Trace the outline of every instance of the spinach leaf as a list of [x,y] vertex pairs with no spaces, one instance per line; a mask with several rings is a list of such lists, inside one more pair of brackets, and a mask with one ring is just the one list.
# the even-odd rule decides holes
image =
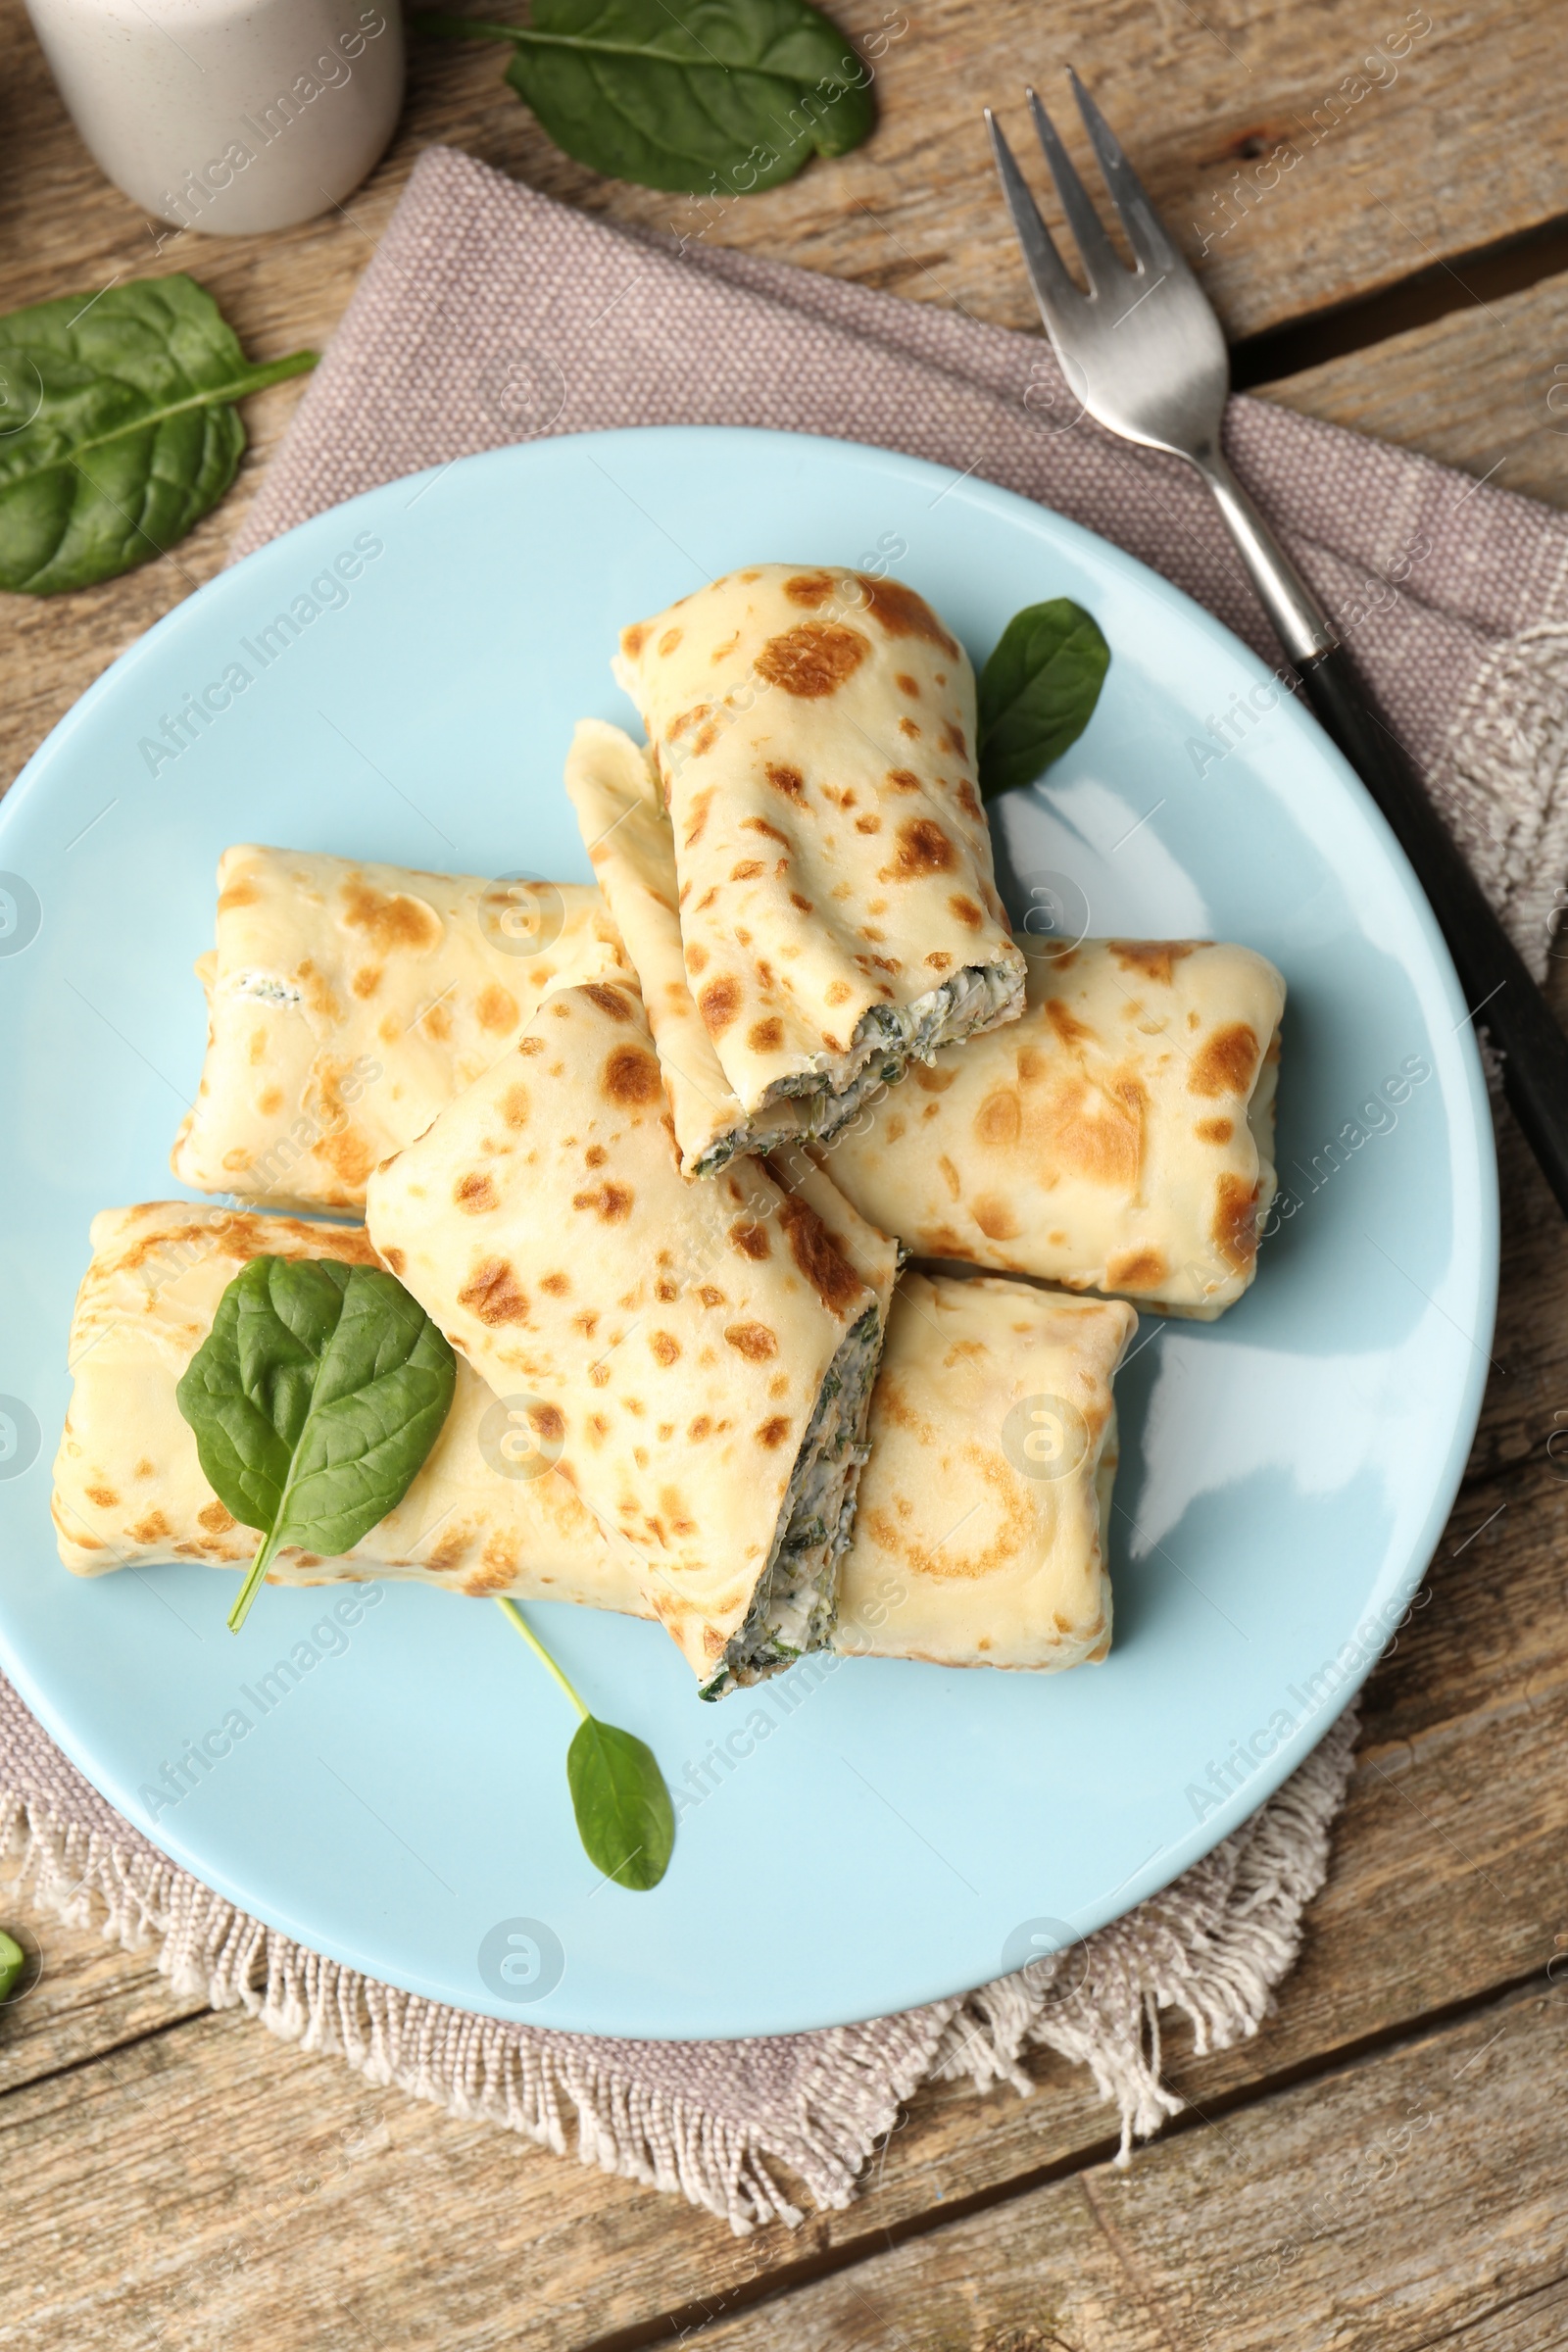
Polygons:
[[0,588],[44,596],[98,583],[156,557],[177,542],[228,488],[246,444],[233,401],[316,365],[316,353],[304,351],[263,366],[251,366],[213,298],[187,275],[114,284],[101,294],[54,300],[0,317]]
[[567,1775],[579,1835],[587,1855],[605,1875],[630,1889],[647,1890],[658,1885],[665,1873],[674,1841],[674,1816],[668,1791],[651,1749],[632,1734],[588,1716],[580,1724],[567,1752]]
[[671,1799],[654,1752],[636,1736],[595,1718],[513,1600],[503,1597],[497,1603],[580,1715],[580,1722],[567,1752],[567,1777],[579,1838],[590,1860],[609,1878],[630,1890],[646,1891],[657,1886],[665,1874],[673,1847],[675,1825]]
[[18,1941],[4,1931],[0,1929],[0,2004],[9,1999],[24,1976],[27,1963],[27,1952]]
[[277,1548],[290,1544],[330,1558],[346,1552],[402,1499],[442,1429],[455,1390],[455,1359],[449,1343],[401,1285],[377,1267],[263,1255],[251,1261],[226,1288],[208,1337],[196,1352],[175,1391],[179,1410],[194,1432],[203,1474],[236,1521],[263,1531],[264,1540],[227,1622],[237,1633]]
[[1058,598],[1023,609],[1011,618],[985,665],[978,687],[979,773],[983,800],[1031,783],[1081,735],[1094,711],[1109,662],[1109,649],[1094,618],[1070,599]]
[[414,16],[418,28],[448,37],[502,40],[514,46],[506,76],[561,149],[595,172],[657,188],[719,196],[756,192],[787,181],[815,153],[836,157],[863,142],[875,123],[869,73],[845,36],[808,0],[695,0],[675,11],[660,0],[534,0],[526,27],[427,11]]

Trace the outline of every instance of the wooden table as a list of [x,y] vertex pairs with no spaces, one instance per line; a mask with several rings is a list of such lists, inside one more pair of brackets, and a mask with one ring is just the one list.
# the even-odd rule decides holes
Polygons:
[[[1177,2035],[1167,2071],[1193,2107],[1125,2173],[1112,2170],[1108,2114],[1073,2069],[1042,2059],[1033,2099],[939,2090],[917,2098],[853,2209],[742,2243],[706,2215],[409,2100],[171,1991],[146,1963],[35,1915],[47,1964],[37,1991],[0,2021],[0,2344],[41,2352],[373,2347],[616,2352],[696,2332],[715,2347],[893,2345],[916,2352],[1142,2352],[1291,2346],[1515,2352],[1568,2342],[1568,1989],[1550,1981],[1568,1967],[1568,1467],[1545,1445],[1568,1420],[1568,1232],[1507,1125],[1503,1130],[1503,1294],[1494,1374],[1466,1481],[1414,1621],[1369,1683],[1364,1737],[1330,1876],[1277,2017],[1248,2046],[1198,2061]],[[1298,408],[1389,437],[1546,500],[1568,499],[1568,139],[1561,125],[1568,26],[1547,0],[1368,11],[1344,0],[1289,9],[1260,0],[844,0],[839,18],[861,36],[885,28],[881,128],[867,149],[724,214],[716,238],[1017,326],[1034,323],[990,180],[976,110],[1072,59],[1102,95],[1157,199],[1196,255],[1238,347],[1238,377]],[[407,119],[389,158],[348,211],[272,237],[155,243],[139,214],[96,175],[60,110],[17,0],[3,0],[10,86],[0,99],[1,307],[181,267],[212,287],[258,358],[327,337],[422,145],[448,139],[548,192],[622,219],[664,223],[680,201],[592,180],[558,155],[501,83],[497,52],[415,46]],[[219,565],[299,391],[289,384],[249,404],[254,448],[233,495],[169,560],[77,597],[3,604],[0,760],[7,778],[105,663]],[[1252,165],[1286,139],[1300,163],[1262,194]],[[1360,63],[1409,31],[1397,67]]]

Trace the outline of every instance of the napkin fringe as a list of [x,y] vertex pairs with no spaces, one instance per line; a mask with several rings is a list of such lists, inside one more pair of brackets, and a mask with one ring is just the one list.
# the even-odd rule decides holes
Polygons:
[[561,2156],[574,2146],[581,2164],[676,2195],[723,2220],[741,2237],[776,2220],[793,2229],[805,2219],[768,2168],[786,2168],[821,2211],[849,2206],[863,2169],[925,2079],[966,2080],[981,2093],[1003,2084],[1029,2096],[1026,2050],[1045,2046],[1089,2069],[1100,2095],[1120,2114],[1119,2165],[1186,2103],[1161,2081],[1161,2013],[1171,2009],[1188,2020],[1199,2056],[1255,2034],[1299,1945],[1301,1913],[1327,1875],[1330,1828],[1343,1800],[1357,1731],[1353,1705],[1269,1804],[1172,1886],[1079,1944],[966,1995],[828,2034],[800,2081],[787,2123],[741,2124],[689,2096],[628,2078],[595,2039],[543,2033],[430,2002],[322,1957],[249,1917],[152,1849],[128,1850],[100,1830],[62,1820],[40,1797],[0,1788],[0,1852],[20,1858],[14,1886],[29,1882],[38,1906],[81,1928],[101,1912],[103,1936],[134,1952],[155,1945],[155,1964],[175,1993],[245,2011],[281,2039],[344,2060],[368,2081],[516,2132]]

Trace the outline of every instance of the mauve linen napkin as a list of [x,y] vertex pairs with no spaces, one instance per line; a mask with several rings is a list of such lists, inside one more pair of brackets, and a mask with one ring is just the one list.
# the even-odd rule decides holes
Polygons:
[[[42,1902],[134,1945],[152,1940],[167,1975],[367,2074],[565,2151],[571,2109],[580,2160],[683,2195],[745,2230],[799,2215],[783,2169],[821,2206],[847,2204],[866,2156],[921,2082],[938,2076],[1029,2089],[1023,2055],[1043,2043],[1085,2065],[1120,2112],[1124,2149],[1181,2104],[1159,2081],[1160,2013],[1185,2015],[1202,2052],[1254,2033],[1298,1949],[1302,1911],[1321,1886],[1354,1746],[1353,1706],[1254,1817],[1173,1886],[1081,1944],[973,1992],[897,2017],[797,2036],[698,2044],[618,2042],[477,2017],[400,1992],[291,1943],[176,1869],[94,1792],[0,1683],[0,1843],[21,1854]],[[740,422],[883,444],[1010,487],[1090,526],[1164,572],[1273,661],[1269,636],[1201,490],[1176,465],[1115,444],[1079,415],[1042,341],[731,252],[635,234],[558,207],[459,153],[426,152],[252,509],[236,557],[320,510],[389,479],[523,438],[627,424]],[[1423,460],[1243,398],[1226,428],[1231,458],[1354,642],[1389,715],[1410,746],[1525,954],[1542,969],[1568,852],[1568,795],[1559,790],[1568,708],[1568,519]],[[1342,1671],[1356,1680],[1393,1627],[1368,1630]]]

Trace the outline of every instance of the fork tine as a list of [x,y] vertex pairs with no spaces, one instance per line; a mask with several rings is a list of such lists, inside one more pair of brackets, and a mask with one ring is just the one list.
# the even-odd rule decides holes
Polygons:
[[1092,95],[1069,65],[1068,73],[1075,98],[1108,190],[1138,263],[1140,271],[1169,272],[1185,266],[1169,239],[1159,216]]
[[1108,293],[1128,276],[1105,232],[1095,208],[1050,118],[1032,87],[1025,92],[1039,138],[1064,213],[1080,253],[1093,293]]
[[1084,298],[1068,273],[1039,213],[1032,194],[991,108],[986,107],[984,116],[1002,187],[1043,319],[1054,341],[1065,324],[1065,315],[1072,304],[1082,304]]

